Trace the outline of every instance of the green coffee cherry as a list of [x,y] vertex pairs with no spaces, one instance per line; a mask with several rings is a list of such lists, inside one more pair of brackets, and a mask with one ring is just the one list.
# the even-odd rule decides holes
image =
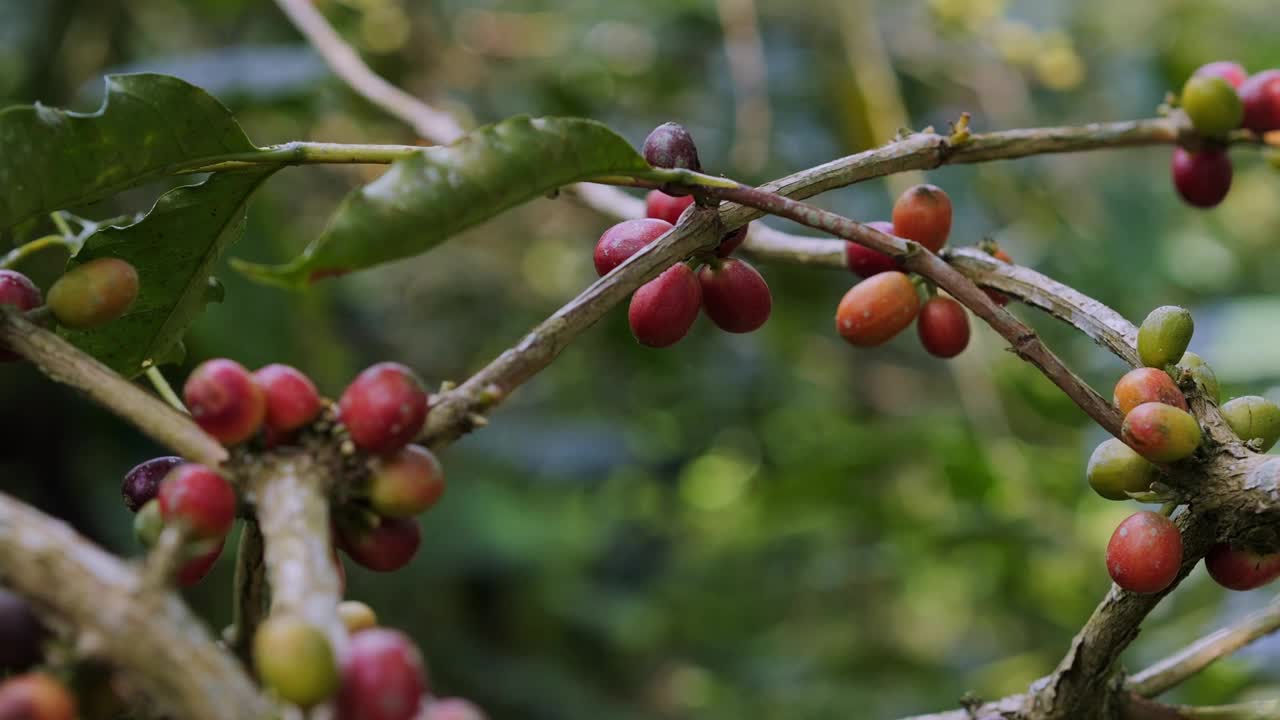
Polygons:
[[1189,457],[1201,444],[1201,432],[1197,420],[1187,412],[1163,403],[1149,402],[1136,407],[1126,415],[1122,428],[1122,440],[1148,461],[1158,463],[1172,463]]
[[1147,491],[1158,474],[1158,469],[1119,439],[1111,438],[1097,446],[1091,456],[1087,468],[1087,478],[1091,487],[1102,497],[1113,500],[1129,500],[1128,492],[1138,493]]
[[1186,370],[1191,376],[1206,397],[1210,398],[1216,403],[1220,402],[1220,387],[1216,375],[1212,369],[1198,354],[1186,351],[1177,366]]
[[1189,78],[1182,89],[1180,104],[1198,133],[1213,136],[1223,135],[1232,130],[1240,127],[1244,114],[1243,104],[1235,89],[1223,78],[1214,76],[1200,75]]
[[134,517],[134,534],[141,545],[146,548],[150,548],[154,546],[164,528],[164,524],[158,500],[152,499],[144,504]]
[[1176,306],[1162,306],[1152,311],[1143,322],[1138,331],[1137,340],[1137,348],[1142,363],[1148,367],[1164,368],[1182,358],[1191,339],[1194,329],[1194,323],[1190,312],[1184,308]]
[[98,258],[73,268],[57,280],[48,292],[47,305],[61,326],[79,329],[94,328],[111,322],[123,315],[132,306],[138,295],[139,281],[137,271],[131,264],[117,258]]
[[1261,444],[1260,451],[1266,452],[1280,440],[1280,406],[1271,401],[1259,396],[1242,396],[1231,400],[1221,406],[1222,415],[1236,435],[1244,441],[1258,440]]
[[333,651],[323,632],[298,617],[272,615],[258,628],[253,641],[253,658],[256,671],[263,684],[275,692],[281,699],[305,708],[315,705],[329,698],[338,690],[339,674]]

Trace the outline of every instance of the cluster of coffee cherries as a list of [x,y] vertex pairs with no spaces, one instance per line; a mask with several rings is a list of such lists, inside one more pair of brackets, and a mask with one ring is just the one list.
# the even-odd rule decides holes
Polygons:
[[[943,358],[955,357],[967,347],[970,337],[970,324],[964,307],[952,298],[937,294],[930,284],[928,299],[922,303],[917,279],[902,272],[894,257],[846,240],[846,263],[850,271],[864,279],[852,287],[841,299],[835,317],[836,329],[847,342],[860,347],[872,347],[886,343],[916,321],[921,344],[932,355]],[[952,205],[948,195],[936,186],[925,184],[910,187],[895,201],[891,222],[877,221],[866,224],[879,232],[915,241],[930,252],[938,252],[946,243],[952,223]],[[1007,304],[1009,298],[995,291],[987,291],[989,298],[1001,305]],[[1012,260],[1003,251],[992,248],[993,255],[1005,263]]]
[[[84,330],[103,326],[121,317],[134,305],[139,291],[139,278],[136,270],[129,262],[116,258],[99,258],[77,266],[60,276],[49,289],[47,302],[37,286],[26,275],[14,270],[0,268],[0,304],[11,305],[24,312],[45,306],[54,320],[60,325],[68,328]],[[0,360],[11,360],[17,358],[12,352],[0,350]]]
[[1203,208],[1216,206],[1228,195],[1234,172],[1222,138],[1233,129],[1244,128],[1259,134],[1280,129],[1280,69],[1271,69],[1249,76],[1240,64],[1227,61],[1217,61],[1198,68],[1186,82],[1179,97],[1179,104],[1197,132],[1207,140],[1203,147],[1194,152],[1179,147],[1174,150],[1171,167],[1173,183],[1181,197],[1190,205]]
[[[1114,500],[1152,498],[1152,487],[1159,477],[1162,466],[1190,458],[1201,444],[1201,430],[1178,383],[1191,384],[1215,404],[1219,401],[1219,385],[1212,368],[1198,355],[1186,351],[1195,328],[1191,314],[1182,307],[1164,306],[1152,311],[1138,329],[1138,355],[1144,366],[1126,373],[1116,384],[1112,401],[1124,416],[1121,438],[1108,439],[1095,448],[1087,466],[1087,482],[1101,497]],[[1163,513],[1144,511],[1128,516],[1113,533],[1106,552],[1107,570],[1117,585],[1134,593],[1163,592],[1176,578],[1183,560],[1182,536],[1174,523]],[[1280,577],[1280,553],[1259,553],[1224,542],[1215,545],[1205,559],[1206,568],[1214,581],[1231,590],[1250,590]],[[1219,409],[1233,432],[1253,450],[1266,453],[1280,438],[1280,406],[1259,396],[1243,396],[1224,403]]]
[[[730,333],[749,333],[764,325],[771,313],[772,299],[768,285],[758,271],[744,260],[730,257],[746,238],[748,227],[744,226],[725,235],[713,252],[673,266],[634,292],[629,305],[628,318],[633,335],[640,344],[652,347],[667,347],[684,338],[692,327],[701,308],[715,325]],[[695,200],[690,194],[669,194],[661,190],[652,190],[646,198],[646,218],[623,221],[606,230],[596,244],[593,260],[598,275],[604,276],[642,248],[668,232]],[[646,160],[655,167],[688,169],[701,172],[701,167],[692,137],[682,125],[668,122],[658,127],[646,138],[642,149]],[[678,188],[668,188],[673,193],[682,193]]]

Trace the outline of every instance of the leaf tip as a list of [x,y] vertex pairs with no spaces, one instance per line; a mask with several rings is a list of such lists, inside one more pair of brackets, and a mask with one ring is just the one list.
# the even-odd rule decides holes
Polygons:
[[230,263],[232,267],[243,275],[256,282],[289,290],[299,291],[305,289],[308,284],[309,273],[302,264],[296,261],[281,265],[270,265],[254,263],[236,258],[231,258]]

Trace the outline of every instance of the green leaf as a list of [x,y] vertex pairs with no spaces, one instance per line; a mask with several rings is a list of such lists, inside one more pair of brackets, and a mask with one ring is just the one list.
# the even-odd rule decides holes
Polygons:
[[127,226],[107,228],[89,237],[73,263],[77,264],[101,257],[117,257],[132,263],[140,275],[140,296],[127,314],[104,327],[81,331],[59,329],[71,342],[126,376],[132,377],[143,371],[148,360],[156,364],[181,360],[183,334],[208,301],[221,299],[210,274],[223,251],[243,233],[248,198],[274,170],[217,173],[201,184],[177,188],[161,196],[151,211],[141,221]]
[[106,79],[106,96],[101,109],[87,115],[40,105],[11,107],[0,112],[0,199],[0,229],[8,228],[30,218],[52,211],[95,201],[158,176],[215,162],[224,156],[258,151],[226,108],[204,91],[177,78],[156,74],[109,75]]
[[517,205],[543,195],[563,185],[601,176],[652,172],[641,156],[622,138],[602,124],[591,120],[564,118],[531,118],[520,116],[473,131],[450,146],[429,148],[394,163],[382,177],[347,196],[323,233],[297,258],[284,266],[261,266],[233,259],[233,266],[259,281],[295,288],[325,276],[336,275],[423,253],[452,236]]

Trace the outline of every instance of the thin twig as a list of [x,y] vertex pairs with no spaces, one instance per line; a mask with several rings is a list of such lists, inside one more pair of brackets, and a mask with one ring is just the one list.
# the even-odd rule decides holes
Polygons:
[[231,646],[247,667],[251,664],[252,639],[266,611],[267,592],[264,568],[263,537],[256,521],[248,520],[244,523],[238,546],[233,587],[233,611]]

